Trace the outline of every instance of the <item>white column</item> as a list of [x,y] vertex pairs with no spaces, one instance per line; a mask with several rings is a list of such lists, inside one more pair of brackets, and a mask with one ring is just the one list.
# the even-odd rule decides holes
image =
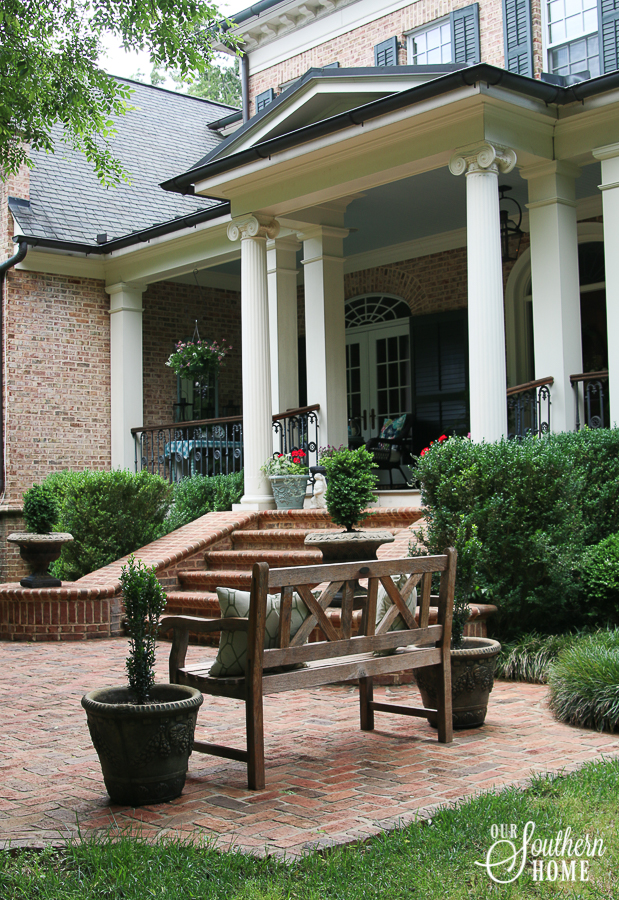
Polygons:
[[295,235],[267,240],[267,260],[271,366],[272,414],[299,407],[298,362],[297,262],[296,254],[300,244]]
[[528,181],[530,234],[535,371],[535,378],[553,377],[554,383],[551,388],[551,412],[550,425],[553,432],[571,431],[575,429],[575,399],[569,376],[582,372],[582,351],[575,179],[581,172],[575,165],[559,161],[550,161],[522,169],[520,174]]
[[347,229],[329,226],[317,226],[302,233],[304,257],[306,353],[307,365],[308,405],[319,403],[320,445],[346,446],[348,441],[345,341],[344,278],[343,238],[349,233]]
[[506,368],[504,306],[500,230],[498,175],[512,170],[516,161],[515,151],[488,143],[473,148],[457,151],[450,161],[449,168],[453,175],[466,174],[469,372],[471,438],[477,441],[496,441],[507,434]]
[[107,285],[105,289],[110,295],[110,345],[111,367],[111,467],[116,468],[135,470],[135,447],[131,428],[143,426],[142,294],[147,285],[118,283],[113,285]]
[[239,508],[256,510],[274,508],[275,504],[268,479],[260,470],[260,466],[272,455],[272,438],[271,385],[266,240],[276,236],[279,229],[277,221],[257,216],[246,216],[232,222],[228,227],[228,237],[233,241],[241,240],[241,297],[244,477],[244,494]]
[[603,200],[603,216],[605,259],[607,327],[608,339],[608,359],[610,410],[610,424],[615,428],[619,423],[619,253],[617,249],[619,245],[619,144],[613,144],[593,150],[593,155],[601,161],[602,182],[600,186]]

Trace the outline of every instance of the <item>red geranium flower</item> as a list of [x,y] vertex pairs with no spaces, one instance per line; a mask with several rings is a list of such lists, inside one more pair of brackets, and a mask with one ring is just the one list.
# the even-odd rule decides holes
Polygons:
[[438,442],[441,443],[447,440],[448,439],[446,435],[442,435],[438,438]]

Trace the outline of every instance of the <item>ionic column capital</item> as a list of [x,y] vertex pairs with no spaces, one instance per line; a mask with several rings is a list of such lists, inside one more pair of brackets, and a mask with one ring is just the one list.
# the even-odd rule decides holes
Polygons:
[[272,239],[278,236],[280,227],[278,222],[274,219],[269,217],[258,215],[249,215],[234,220],[228,225],[227,234],[229,239],[234,242],[240,239],[261,238],[268,238]]
[[514,150],[494,143],[486,142],[474,147],[458,150],[451,158],[449,164],[450,172],[455,175],[489,172],[507,174],[514,168],[517,158]]

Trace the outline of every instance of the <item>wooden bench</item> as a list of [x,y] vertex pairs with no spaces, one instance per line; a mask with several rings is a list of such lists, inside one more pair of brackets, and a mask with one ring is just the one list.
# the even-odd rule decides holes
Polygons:
[[[450,649],[456,562],[456,551],[450,548],[445,555],[342,564],[272,569],[265,562],[253,565],[249,618],[203,619],[185,616],[163,617],[161,631],[174,631],[169,663],[171,682],[196,687],[206,695],[230,697],[246,701],[247,750],[194,741],[193,750],[246,762],[249,789],[264,789],[265,781],[263,722],[263,695],[310,688],[332,683],[359,681],[360,729],[373,731],[375,711],[425,717],[432,711],[438,714],[438,741],[452,741],[451,678]],[[206,633],[224,629],[244,631],[249,635],[246,677],[209,677],[210,662],[185,665],[190,633]],[[439,666],[443,676],[436,710],[373,701],[372,677],[376,675],[426,667]],[[264,649],[267,594],[281,593],[278,648]],[[369,579],[360,634],[351,638],[354,583],[356,579]],[[298,593],[311,613],[293,637],[289,637],[293,592]],[[433,572],[440,573],[437,625],[428,625]],[[337,630],[325,613],[337,591],[342,590],[341,626]],[[375,622],[379,581],[393,603],[379,624]],[[317,623],[327,639],[316,643],[304,643]],[[415,586],[418,590],[416,616],[405,604]],[[389,631],[398,614],[403,618],[407,630]],[[403,574],[409,576],[399,591],[392,580]],[[394,655],[376,656],[375,651],[396,650]],[[323,586],[317,600],[311,590],[318,585]],[[284,671],[280,668],[301,664],[307,667]]]

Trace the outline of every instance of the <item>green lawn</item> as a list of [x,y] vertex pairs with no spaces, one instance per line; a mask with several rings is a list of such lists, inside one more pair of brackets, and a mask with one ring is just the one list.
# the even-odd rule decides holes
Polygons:
[[[619,840],[617,822],[619,815],[619,760],[591,763],[573,775],[537,778],[527,790],[508,789],[498,794],[487,794],[437,813],[430,823],[416,824],[353,847],[308,855],[300,861],[287,863],[272,859],[260,860],[234,852],[219,852],[205,847],[198,848],[172,840],[158,845],[121,837],[80,841],[63,851],[3,853],[0,858],[0,897],[4,900],[141,900],[156,898],[167,900],[340,900],[376,898],[380,900],[482,898],[535,898],[540,897],[619,898]],[[528,821],[535,822],[535,838],[555,839],[558,831],[571,827],[572,838],[603,838],[604,854],[589,858],[589,881],[561,881],[561,859],[556,882],[533,882],[530,848],[523,874],[510,885],[495,884],[476,861],[483,861],[494,840],[491,834],[492,825],[516,825],[516,849],[522,848],[522,833]],[[575,871],[580,875],[580,861],[576,860]]]

